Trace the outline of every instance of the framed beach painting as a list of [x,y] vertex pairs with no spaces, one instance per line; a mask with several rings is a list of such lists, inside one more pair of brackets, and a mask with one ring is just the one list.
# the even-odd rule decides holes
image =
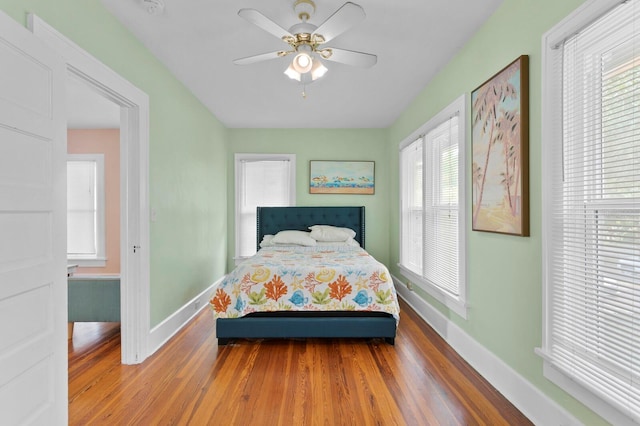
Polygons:
[[310,176],[309,193],[314,194],[365,194],[370,195],[375,193],[375,161],[330,161],[310,160]]
[[471,96],[472,120],[472,230],[523,236],[529,236],[529,162],[528,153],[529,131],[529,89],[528,85],[529,75],[528,55],[522,55],[472,92]]

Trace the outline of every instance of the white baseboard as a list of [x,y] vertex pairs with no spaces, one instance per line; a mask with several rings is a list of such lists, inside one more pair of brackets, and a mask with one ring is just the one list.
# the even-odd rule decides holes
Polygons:
[[560,426],[581,425],[581,422],[519,374],[499,358],[475,340],[462,329],[429,304],[414,292],[408,289],[404,283],[395,276],[393,278],[398,293],[418,314],[429,325],[467,362],[536,425],[556,425]]
[[[194,317],[203,309],[207,307],[214,287],[220,283],[224,277],[222,277],[201,293],[155,327],[150,331],[149,340],[149,347],[148,356],[150,356],[159,349],[172,337],[180,330]],[[213,318],[212,320],[212,329],[213,327]]]

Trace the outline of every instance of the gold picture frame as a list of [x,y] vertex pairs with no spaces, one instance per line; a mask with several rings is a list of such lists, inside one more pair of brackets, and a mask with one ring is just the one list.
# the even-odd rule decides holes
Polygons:
[[527,55],[522,55],[473,91],[471,95],[472,122],[472,230],[529,237],[529,59]]

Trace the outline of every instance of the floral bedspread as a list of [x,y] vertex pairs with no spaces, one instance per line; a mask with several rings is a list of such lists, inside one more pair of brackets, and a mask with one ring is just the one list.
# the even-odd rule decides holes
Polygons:
[[378,311],[390,313],[399,320],[399,309],[396,292],[388,269],[360,247],[332,246],[312,247],[286,246],[282,247],[263,247],[256,255],[240,264],[220,283],[209,302],[215,318],[236,318],[255,312],[280,311]]

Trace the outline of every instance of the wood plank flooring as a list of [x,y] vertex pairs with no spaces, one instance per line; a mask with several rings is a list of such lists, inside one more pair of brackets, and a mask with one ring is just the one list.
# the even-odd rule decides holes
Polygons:
[[207,308],[155,354],[140,365],[120,365],[120,324],[77,323],[73,341],[69,341],[69,417],[71,425],[387,425],[527,425],[531,424],[523,415],[464,361],[402,301],[401,319],[395,346],[386,345],[382,340],[332,339],[240,341],[218,349],[214,333],[214,321]]

